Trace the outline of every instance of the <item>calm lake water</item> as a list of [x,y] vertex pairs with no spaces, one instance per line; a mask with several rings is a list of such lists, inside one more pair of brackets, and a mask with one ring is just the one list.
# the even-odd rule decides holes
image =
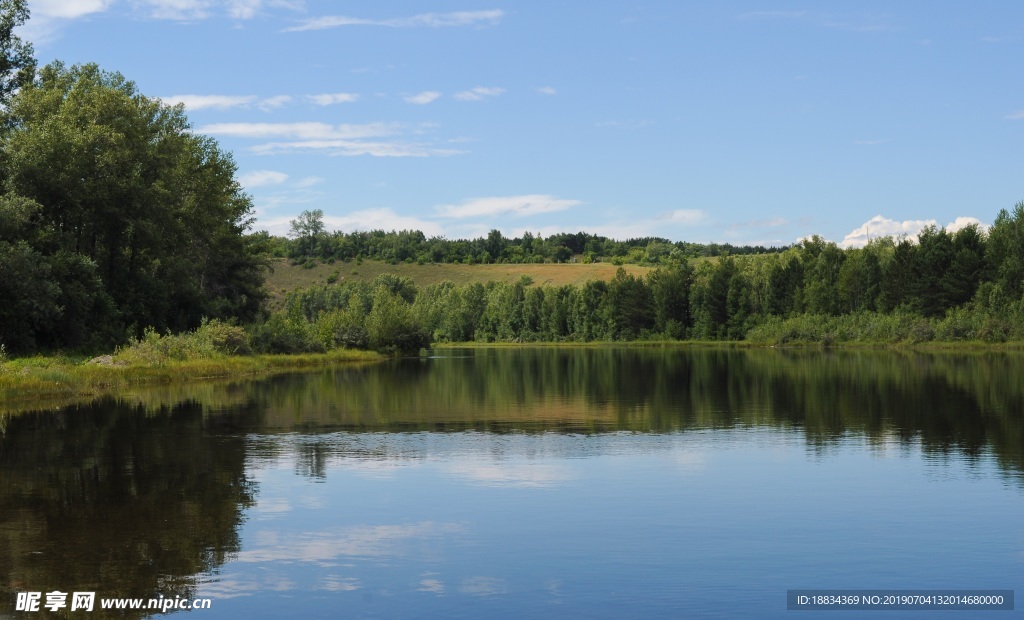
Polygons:
[[[95,591],[98,597],[200,597],[212,599],[211,609],[191,612],[190,617],[514,618],[819,617],[819,612],[786,611],[789,589],[997,589],[1024,592],[1024,357],[991,353],[962,355],[863,351],[813,352],[583,348],[441,350],[429,357],[243,382],[148,390],[55,410],[0,416],[0,616],[13,612],[18,591]],[[983,612],[982,617],[1005,617],[1018,612]],[[105,617],[100,611],[70,617]]]

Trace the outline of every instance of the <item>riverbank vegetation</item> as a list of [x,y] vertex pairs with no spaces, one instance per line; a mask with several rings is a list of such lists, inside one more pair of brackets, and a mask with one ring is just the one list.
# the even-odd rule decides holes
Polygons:
[[192,332],[174,335],[161,335],[152,330],[147,331],[143,338],[108,355],[91,358],[64,355],[34,356],[9,359],[0,355],[0,401],[7,407],[30,402],[35,404],[76,398],[145,385],[223,378],[239,378],[344,363],[376,362],[382,359],[381,355],[367,351],[339,350],[287,355],[255,354],[250,350],[246,333],[240,328],[211,320]]

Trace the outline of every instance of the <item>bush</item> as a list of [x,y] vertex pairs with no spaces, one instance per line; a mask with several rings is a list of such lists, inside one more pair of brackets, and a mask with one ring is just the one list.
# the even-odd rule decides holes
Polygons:
[[249,334],[253,349],[260,353],[272,353],[285,354],[322,352],[326,349],[319,340],[311,324],[301,320],[293,319],[279,313],[271,315],[267,321],[250,327]]
[[204,320],[201,326],[195,331],[195,337],[208,341],[216,352],[226,355],[247,355],[252,352],[248,335],[242,327],[223,322],[215,319],[211,321]]

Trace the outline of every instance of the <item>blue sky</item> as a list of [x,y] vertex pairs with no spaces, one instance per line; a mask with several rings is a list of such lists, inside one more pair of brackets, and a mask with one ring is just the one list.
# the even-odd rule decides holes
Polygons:
[[255,202],[258,228],[285,235],[289,221],[305,209],[323,209],[328,229],[417,229],[451,238],[477,237],[496,227],[508,235],[584,231],[620,238],[654,235],[680,241],[786,245],[812,233],[851,246],[885,233],[915,233],[923,224],[991,223],[997,212],[1024,199],[1024,146],[1024,3],[1018,2],[694,2],[678,0],[569,2],[454,0],[371,2],[290,0],[28,0],[33,16],[21,34],[34,42],[39,62],[94,63],[127,76],[148,96],[184,103],[195,130],[213,136],[238,164],[240,180]]

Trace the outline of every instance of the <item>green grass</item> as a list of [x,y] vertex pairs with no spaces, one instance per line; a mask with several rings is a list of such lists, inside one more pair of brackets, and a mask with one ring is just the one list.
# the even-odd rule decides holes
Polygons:
[[0,363],[0,412],[14,411],[28,408],[54,405],[132,387],[216,379],[262,376],[288,371],[322,367],[337,364],[376,362],[386,357],[374,352],[348,350],[337,350],[321,354],[287,355],[223,356],[201,359],[179,360],[162,360],[157,363],[135,363],[120,365],[118,358],[114,357],[114,365],[90,364],[84,359],[74,359],[63,356],[19,358]]

